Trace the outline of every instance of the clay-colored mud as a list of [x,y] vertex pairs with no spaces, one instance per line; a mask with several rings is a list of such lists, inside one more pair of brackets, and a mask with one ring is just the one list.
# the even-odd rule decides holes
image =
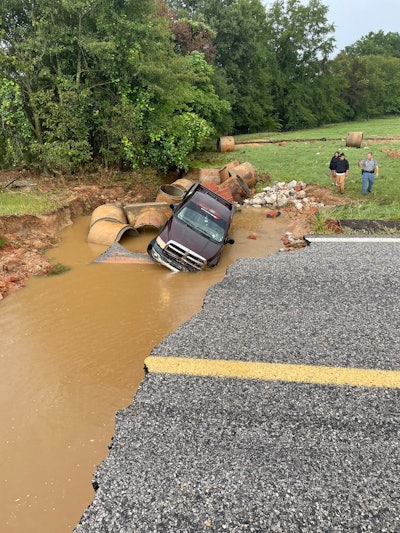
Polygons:
[[[207,289],[222,279],[228,266],[239,257],[257,257],[278,251],[281,246],[280,238],[289,222],[283,218],[266,219],[264,210],[248,209],[235,215],[233,236],[237,239],[235,245],[226,247],[220,265],[211,272],[194,274],[174,273],[156,264],[93,264],[93,260],[105,251],[105,247],[86,243],[90,217],[82,217],[62,233],[62,245],[48,252],[53,262],[68,265],[72,270],[59,276],[32,279],[25,288],[11,295],[0,303],[0,461],[0,518],[1,530],[8,533],[68,533],[76,526],[82,513],[93,497],[92,474],[98,464],[106,457],[114,428],[114,418],[116,411],[130,404],[143,375],[143,361],[155,345],[192,315],[200,310]],[[123,238],[121,244],[133,251],[144,251],[153,233],[146,232],[138,237]],[[257,239],[248,239],[249,233],[256,233]]]

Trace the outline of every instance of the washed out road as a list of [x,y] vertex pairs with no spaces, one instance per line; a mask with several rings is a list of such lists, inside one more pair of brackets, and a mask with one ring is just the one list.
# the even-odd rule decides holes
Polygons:
[[292,253],[280,253],[259,259],[241,259],[228,269],[225,279],[208,290],[202,310],[156,346],[146,360],[148,372],[131,405],[117,414],[117,425],[110,453],[95,474],[95,498],[84,514],[75,532],[129,532],[270,531],[277,532],[400,531],[400,457],[399,442],[400,336],[399,332],[400,240],[396,238],[321,238],[310,239],[310,246]]

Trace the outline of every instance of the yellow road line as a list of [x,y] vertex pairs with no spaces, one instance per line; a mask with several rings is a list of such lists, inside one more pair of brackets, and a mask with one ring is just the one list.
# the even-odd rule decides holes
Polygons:
[[321,384],[393,388],[400,388],[400,371],[320,366],[303,365],[237,361],[197,359],[174,357],[164,357],[150,356],[145,359],[146,368],[150,372],[157,373],[180,374],[200,376],[209,376],[248,379],[272,380]]

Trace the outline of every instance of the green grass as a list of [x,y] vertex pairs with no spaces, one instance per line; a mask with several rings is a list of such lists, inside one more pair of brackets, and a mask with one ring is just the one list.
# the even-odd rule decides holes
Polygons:
[[59,275],[66,272],[70,270],[70,267],[67,266],[62,264],[63,263],[57,263],[51,267],[47,273],[47,276],[52,276]]
[[15,216],[28,215],[39,215],[51,212],[61,207],[65,206],[65,199],[57,197],[57,194],[40,193],[38,192],[34,193],[30,191],[23,192],[1,191],[0,194],[0,216],[7,216],[11,215]]
[[297,139],[306,139],[308,140],[325,138],[334,140],[342,138],[344,142],[348,132],[363,132],[364,137],[373,139],[383,137],[400,135],[400,119],[397,117],[385,117],[385,118],[333,124],[318,128],[313,129],[289,132],[267,132],[245,135],[239,135],[234,138],[236,142],[247,140],[266,139],[272,140]]
[[375,220],[392,220],[396,221],[400,220],[400,202],[398,201],[389,202],[385,201],[378,201],[376,202],[366,201],[364,202],[358,202],[346,204],[345,206],[337,206],[329,209],[329,214],[330,218],[354,219],[358,220],[362,219]]
[[[336,150],[343,151],[349,161],[350,171],[345,183],[345,193],[350,203],[329,212],[331,217],[339,218],[400,220],[400,158],[393,157],[393,153],[400,153],[400,118],[384,118],[365,121],[330,125],[326,127],[298,132],[278,133],[265,132],[256,134],[235,136],[235,152],[221,154],[212,152],[198,155],[195,166],[220,166],[236,159],[241,162],[248,161],[254,166],[261,179],[288,182],[292,180],[303,181],[308,184],[331,187],[331,176],[328,168],[331,157]],[[372,151],[379,164],[379,176],[375,181],[372,194],[366,198],[361,195],[361,171],[356,163],[365,157],[368,151]],[[346,147],[346,140],[348,132],[363,132],[363,140],[360,148]],[[256,146],[249,144],[238,146],[242,143],[256,142],[261,140],[268,141]],[[264,185],[261,181],[260,188]]]
[[[150,187],[159,187],[163,182],[162,176],[154,170],[150,169],[144,169],[140,171],[134,171],[124,172],[111,170],[106,172],[104,169],[100,172],[94,173],[89,171],[81,173],[70,179],[66,178],[54,178],[51,190],[43,191],[40,187],[33,189],[29,188],[21,189],[6,188],[5,184],[10,181],[10,178],[3,179],[4,184],[0,184],[0,216],[4,216],[39,215],[54,212],[61,207],[67,206],[71,195],[69,189],[77,185],[88,185],[95,184],[101,187],[105,187],[119,185],[124,185],[128,186],[132,183],[138,183]],[[47,180],[47,190],[49,181]]]

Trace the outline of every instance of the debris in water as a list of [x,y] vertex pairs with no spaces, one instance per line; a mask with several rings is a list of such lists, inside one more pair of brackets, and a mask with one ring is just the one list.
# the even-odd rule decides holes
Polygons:
[[141,263],[150,264],[154,264],[153,262],[147,254],[138,252],[132,252],[128,250],[121,245],[117,242],[111,245],[106,251],[93,261],[95,263],[130,263],[137,264]]

